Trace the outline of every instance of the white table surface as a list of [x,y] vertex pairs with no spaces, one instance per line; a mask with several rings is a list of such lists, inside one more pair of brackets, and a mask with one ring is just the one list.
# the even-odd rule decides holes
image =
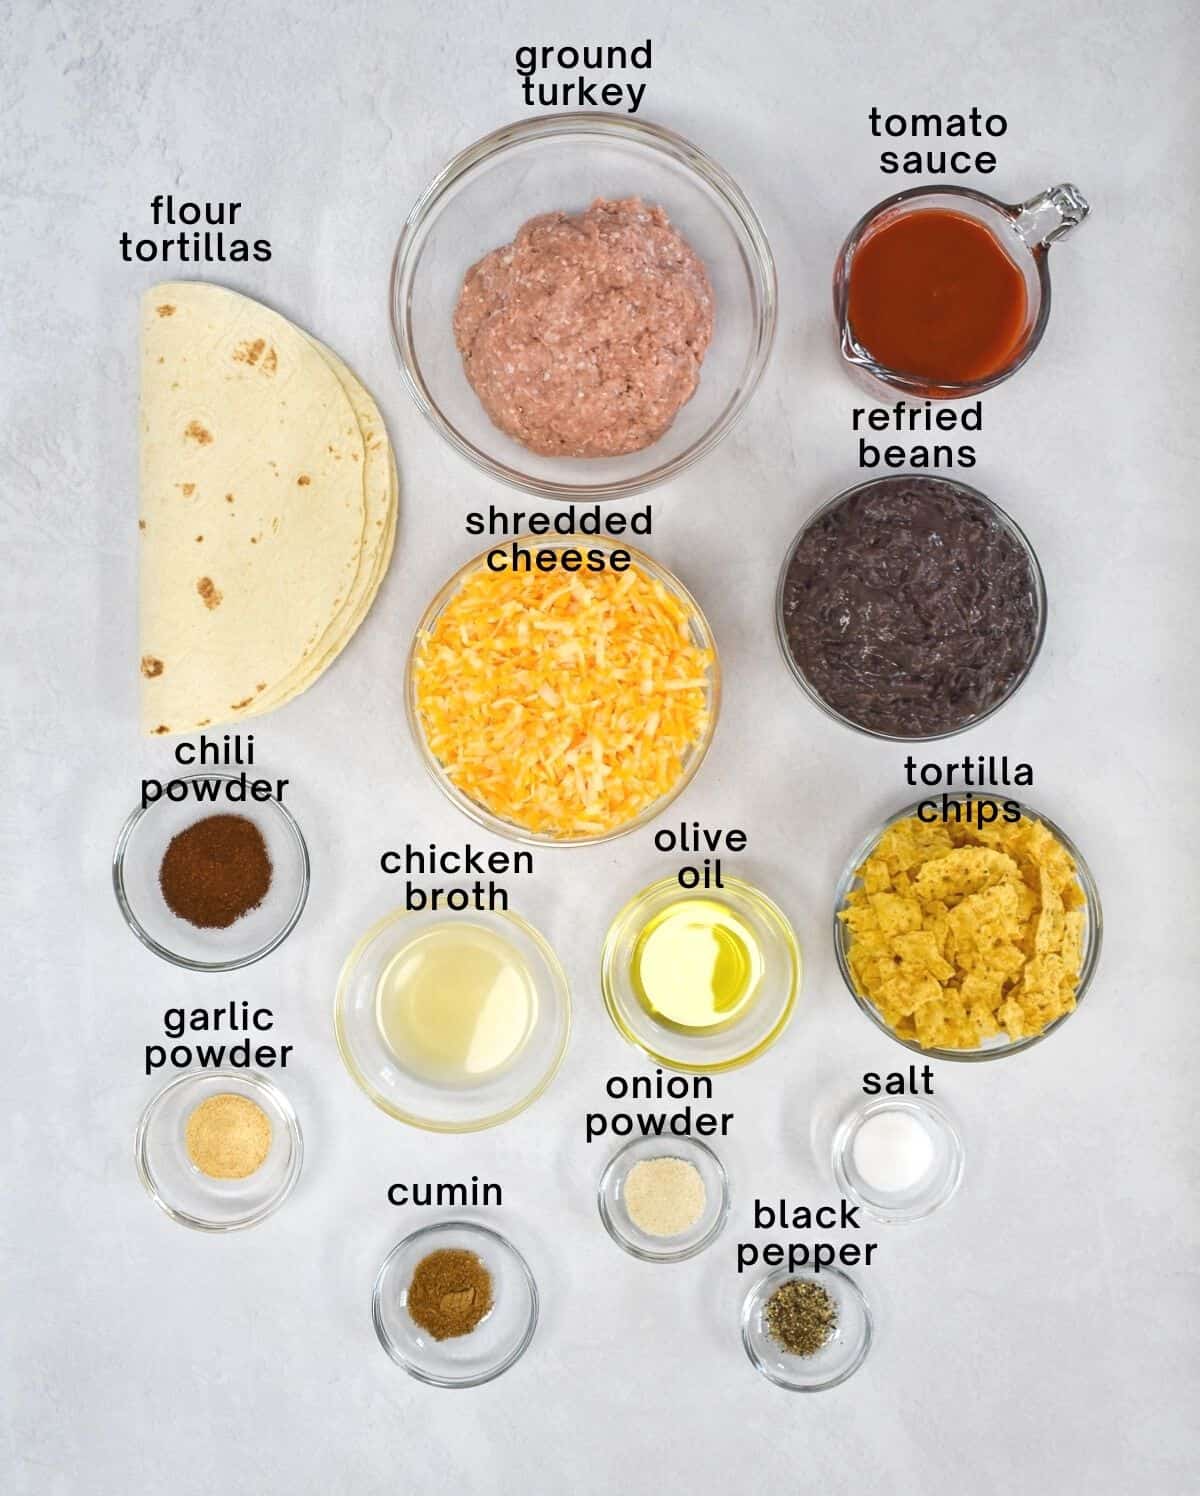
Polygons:
[[[1196,811],[1189,743],[1196,730],[1196,170],[1191,130],[1199,32],[1186,0],[884,6],[850,1],[700,8],[629,4],[159,3],[19,2],[5,8],[0,52],[3,368],[5,903],[2,1488],[13,1493],[643,1492],[1178,1493],[1195,1488],[1197,1367]],[[647,835],[540,857],[523,909],[559,949],[576,988],[576,1030],[559,1080],[533,1109],[492,1134],[442,1139],[406,1129],[370,1106],[342,1071],[330,1031],[331,992],[343,954],[397,894],[376,867],[384,846],[482,838],[428,784],[406,733],[399,686],[410,631],[432,591],[474,550],[462,513],[507,496],[449,452],[407,399],[388,339],[383,292],[396,233],[415,195],[455,151],[524,111],[511,59],[519,43],[643,40],[656,56],[641,114],[694,138],[736,175],[762,214],[779,266],[782,320],[771,366],[744,422],[702,466],[654,495],[654,551],[698,593],[719,637],[728,691],[714,748],[679,811],[751,834],[742,865],[790,911],[806,948],[807,980],[795,1024],[768,1057],[717,1084],[737,1123],[722,1151],[737,1190],[734,1220],[718,1247],[676,1269],[644,1267],[613,1248],[594,1213],[604,1145],[584,1146],[583,1121],[609,1075],[646,1070],[609,1025],[597,991],[598,948],[616,902],[662,869]],[[823,1397],[791,1397],[755,1376],[738,1344],[735,1254],[754,1194],[828,1200],[833,1185],[809,1135],[856,1092],[863,1071],[908,1063],[854,1008],[836,975],[827,928],[836,873],[861,834],[905,799],[901,749],[845,732],[808,705],[787,677],[772,636],[769,600],[783,548],[807,512],[858,475],[849,412],[857,397],[836,361],[827,284],[840,237],[868,205],[904,183],[880,175],[866,110],[959,110],[975,104],[1010,120],[988,188],[1011,199],[1070,178],[1092,198],[1093,221],[1054,253],[1055,309],[1043,348],[1022,376],[987,396],[976,481],[1013,512],[1034,539],[1049,580],[1052,625],[1034,677],[997,718],[940,749],[1031,759],[1038,803],[1084,847],[1104,897],[1107,948],[1087,1004],[1054,1040],[1004,1064],[938,1067],[937,1094],[961,1119],[970,1155],[962,1196],[929,1223],[889,1230],[864,1282],[879,1316],[876,1349],[855,1379]],[[256,726],[261,762],[288,775],[315,862],[311,904],[295,936],[269,962],[218,980],[174,971],[131,940],[113,903],[107,861],[143,773],[165,771],[171,746],[138,739],[135,701],[136,295],[157,273],[119,261],[117,235],[148,228],[148,199],[163,192],[244,201],[246,222],[275,246],[270,265],[202,271],[269,302],[336,347],[379,398],[397,447],[404,493],[396,558],[366,625],[317,688]],[[169,1004],[268,1001],[296,1057],[282,1078],[306,1129],[307,1168],[288,1206],[260,1229],[215,1239],[177,1228],[148,1202],[131,1165],[132,1128],[154,1087],[140,1061]],[[432,1213],[388,1206],[389,1182],[477,1174],[503,1183],[496,1223],[525,1249],[543,1291],[543,1320],[525,1361],[493,1385],[457,1396],[418,1386],[378,1349],[367,1312],[371,1280],[388,1247]]]

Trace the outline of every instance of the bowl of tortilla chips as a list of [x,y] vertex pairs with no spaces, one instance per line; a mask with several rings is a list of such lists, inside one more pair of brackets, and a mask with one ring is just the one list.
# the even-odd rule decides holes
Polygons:
[[1057,825],[1031,807],[982,792],[923,801],[906,807],[869,836],[850,859],[837,888],[834,919],[835,949],[841,973],[857,1004],[878,1026],[912,1051],[947,1060],[987,1060],[1026,1050],[1058,1029],[1077,1008],[1094,976],[1102,940],[1102,912],[1095,882],[1077,847]]

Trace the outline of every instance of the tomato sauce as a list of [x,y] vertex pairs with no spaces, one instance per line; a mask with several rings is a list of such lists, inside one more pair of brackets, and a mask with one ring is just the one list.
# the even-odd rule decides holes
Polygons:
[[941,209],[924,209],[897,216],[866,235],[854,253],[850,268],[848,312],[853,338],[881,367],[938,383],[964,383],[987,378],[1005,367],[1018,352],[1028,332],[1028,298],[1024,277],[989,229],[967,215]]

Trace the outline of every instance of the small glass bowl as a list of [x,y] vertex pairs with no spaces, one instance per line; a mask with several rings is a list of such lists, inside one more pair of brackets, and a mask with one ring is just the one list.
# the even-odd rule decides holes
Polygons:
[[[938,477],[934,474],[901,472],[871,479],[844,490],[821,505],[805,522],[787,549],[777,582],[775,601],[776,636],[785,662],[793,678],[812,702],[827,716],[861,734],[880,740],[894,742],[938,741],[979,726],[1007,703],[1027,679],[1040,654],[1045,635],[1048,612],[1045,580],[1037,555],[1026,535],[1011,517],[985,494],[956,478]],[[1023,669],[1006,691],[988,710],[944,732],[912,736],[900,736],[883,732],[854,721],[825,700],[807,676],[789,648],[784,611],[787,577],[794,555],[809,530],[827,514],[859,493],[877,484],[898,481],[918,482],[925,478],[952,484],[979,500],[1015,541],[1027,559],[1034,590],[1037,614],[1033,645]]]
[[[827,1267],[818,1273],[794,1272],[781,1267],[760,1278],[746,1294],[741,1315],[742,1344],[753,1366],[771,1382],[790,1391],[817,1392],[837,1386],[855,1373],[866,1358],[873,1339],[873,1322],[868,1302],[856,1281],[837,1267]],[[783,1350],[767,1331],[764,1315],[766,1305],[778,1288],[791,1281],[812,1282],[825,1290],[835,1302],[838,1319],[832,1336],[820,1350],[808,1357],[793,1355]]]
[[[958,1130],[946,1113],[929,1101],[892,1098],[878,1098],[853,1109],[839,1125],[832,1146],[833,1171],[839,1190],[880,1221],[910,1221],[928,1217],[948,1202],[958,1190],[964,1169],[964,1149]],[[857,1168],[854,1155],[855,1141],[863,1124],[871,1118],[890,1113],[902,1113],[914,1118],[927,1134],[932,1145],[932,1161],[924,1177],[901,1192],[881,1192],[870,1185]]]
[[[306,842],[292,814],[277,800],[236,804],[222,798],[202,804],[190,797],[183,801],[160,800],[134,810],[122,828],[112,859],[114,895],[129,927],[143,945],[168,962],[192,971],[226,972],[255,963],[277,948],[290,934],[304,910],[310,886],[310,865]],[[240,815],[254,822],[264,837],[272,865],[271,885],[261,904],[224,929],[201,929],[176,916],[165,903],[159,883],[159,869],[171,839],[201,819],[220,814]],[[181,777],[181,782],[232,781],[238,776],[214,770]]]
[[[524,1258],[511,1243],[494,1230],[465,1221],[431,1224],[412,1233],[391,1250],[378,1272],[372,1295],[372,1318],[379,1342],[392,1360],[417,1380],[433,1386],[449,1388],[476,1387],[501,1375],[520,1359],[532,1339],[538,1321],[539,1301],[535,1280]],[[430,1252],[447,1249],[474,1252],[492,1276],[494,1300],[493,1307],[472,1333],[438,1341],[414,1322],[407,1310],[407,1293],[415,1268]]]
[[[531,1105],[553,1081],[565,1053],[571,1027],[571,1003],[567,978],[552,948],[540,933],[518,915],[504,911],[409,913],[398,908],[372,926],[349,953],[340,973],[334,1007],[335,1034],[343,1062],[352,1079],[375,1104],[396,1119],[434,1133],[466,1133],[500,1125]],[[532,1033],[510,1064],[473,1086],[440,1084],[405,1069],[384,1041],[375,1015],[378,979],[396,953],[424,930],[453,923],[482,927],[501,937],[520,954],[532,977],[537,991],[537,1013]]]
[[[706,1144],[691,1137],[665,1137],[636,1139],[627,1143],[612,1156],[601,1177],[598,1192],[598,1209],[604,1225],[612,1239],[627,1252],[643,1261],[661,1263],[682,1261],[697,1255],[713,1243],[723,1230],[730,1210],[730,1194],[727,1174],[717,1155]],[[631,1169],[639,1162],[660,1158],[680,1159],[694,1166],[700,1174],[705,1188],[705,1206],[697,1222],[682,1234],[658,1237],[642,1230],[631,1217],[624,1200],[624,1186]]]
[[691,593],[673,574],[642,551],[621,541],[600,537],[522,535],[514,543],[539,549],[559,550],[582,545],[628,551],[634,565],[666,588],[689,614],[691,643],[710,652],[713,660],[708,672],[707,721],[702,738],[692,747],[672,788],[628,821],[611,830],[588,835],[558,836],[531,830],[497,815],[459,789],[451,780],[428,744],[418,705],[416,658],[420,639],[432,631],[442,613],[466,579],[485,564],[486,550],[461,567],[434,596],[420,621],[409,653],[405,681],[405,699],[410,730],[429,775],[452,803],[475,822],[496,835],[527,844],[549,846],[591,845],[607,842],[641,828],[667,809],[691,782],[704,759],[713,738],[720,708],[720,670],[715,639],[705,616]]
[[[858,878],[858,870],[887,831],[894,823],[913,816],[923,801],[917,801],[893,815],[863,841],[847,863],[836,889],[833,916],[835,954],[845,985],[859,1007],[881,1031],[913,1053],[939,1060],[977,1062],[1006,1057],[1029,1049],[1060,1029],[1081,1005],[1095,973],[1102,945],[1103,917],[1097,886],[1078,848],[1053,820],[1026,804],[1021,804],[1021,815],[1041,821],[1069,853],[1075,865],[1076,876],[1085,897],[1085,921],[1082,956],[1074,1008],[1053,1021],[1041,1033],[1012,1040],[999,1034],[975,1049],[922,1048],[917,1042],[900,1036],[891,1029],[870,1000],[856,990],[848,961],[849,933],[838,915]],[[976,803],[982,798],[1011,798],[1002,792],[984,789],[972,792]],[[948,792],[951,802],[963,801],[966,793]]]
[[[761,891],[736,876],[723,874],[723,888],[685,891],[674,876],[657,881],[635,895],[615,917],[606,936],[601,963],[601,986],[609,1016],[623,1037],[657,1063],[673,1069],[699,1073],[715,1073],[731,1070],[755,1060],[774,1044],[790,1021],[801,985],[803,964],[800,945],[789,921],[780,908]],[[631,962],[638,938],[648,921],[675,902],[695,898],[723,904],[751,927],[759,939],[763,961],[762,991],[729,1028],[701,1033],[681,1032],[655,1019],[637,998],[631,976]]]
[[[288,1196],[299,1177],[304,1156],[300,1125],[291,1104],[276,1085],[257,1072],[236,1070],[191,1071],[166,1084],[150,1101],[140,1119],[135,1136],[135,1160],[140,1179],[155,1203],[174,1221],[194,1229],[214,1234],[252,1227],[274,1213]],[[263,1109],[271,1124],[270,1152],[259,1169],[245,1179],[212,1179],[195,1167],[188,1156],[185,1138],[186,1122],[195,1108],[210,1097],[232,1093],[247,1098]]]
[[[776,275],[772,254],[757,215],[732,178],[695,146],[664,128],[622,116],[590,111],[540,117],[498,129],[455,157],[421,194],[403,226],[393,261],[389,297],[394,344],[411,394],[419,408],[454,449],[494,478],[543,498],[588,502],[631,495],[679,474],[717,445],[740,417],[765,368],[776,326]],[[550,211],[583,211],[598,197],[618,199],[634,196],[662,208],[705,265],[714,292],[715,324],[697,389],[667,432],[650,447],[624,456],[592,459],[556,458],[534,454],[493,426],[466,378],[451,323],[465,274],[482,256],[510,240],[525,221]]]

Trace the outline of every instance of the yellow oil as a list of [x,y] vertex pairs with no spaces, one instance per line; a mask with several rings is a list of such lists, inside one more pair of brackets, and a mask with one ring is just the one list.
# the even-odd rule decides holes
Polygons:
[[716,1032],[733,1024],[755,1000],[763,975],[763,955],[754,931],[732,909],[715,899],[682,897],[649,920],[636,940],[632,956],[631,979],[636,998],[656,1021],[676,1030],[691,1033]]
[[486,927],[456,920],[424,930],[394,955],[379,978],[376,993],[376,1021],[385,1044],[403,1068],[434,1084],[464,1086],[481,1084],[511,1064],[525,1047],[537,1017],[537,989],[523,955],[501,935]]

